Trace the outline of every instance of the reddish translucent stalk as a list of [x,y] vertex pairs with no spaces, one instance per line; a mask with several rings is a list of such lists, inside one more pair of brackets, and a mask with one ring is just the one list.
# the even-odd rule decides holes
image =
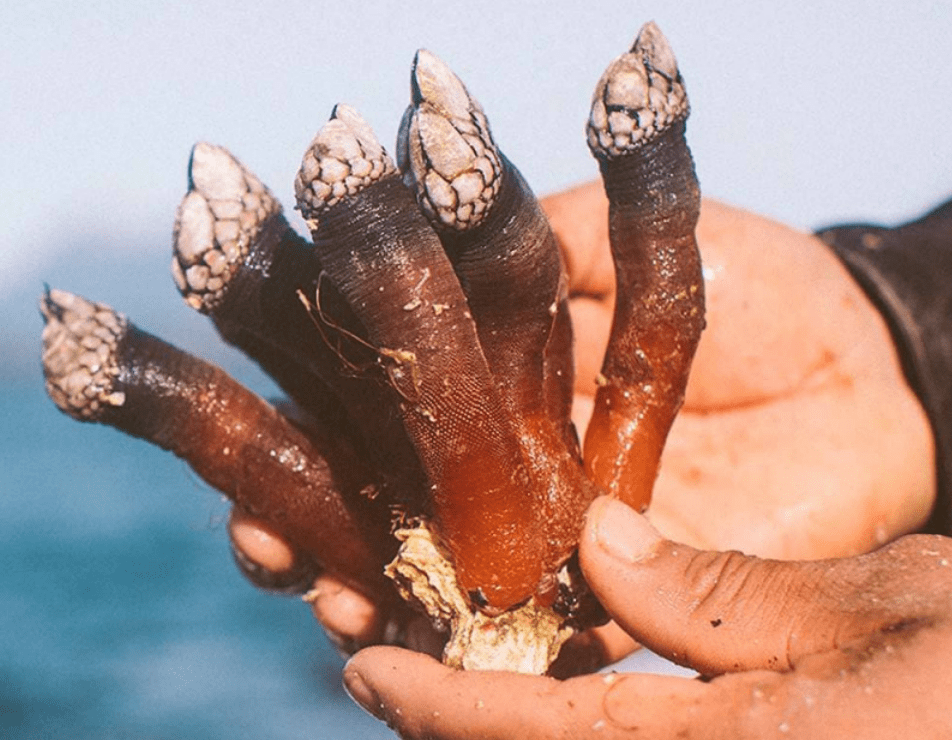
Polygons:
[[44,366],[49,394],[61,409],[79,420],[103,423],[146,440],[183,458],[204,480],[234,501],[243,510],[268,522],[281,532],[299,555],[310,558],[371,594],[385,593],[381,562],[392,549],[386,513],[360,492],[370,486],[365,470],[349,448],[327,436],[316,441],[217,367],[196,358],[140,330],[110,308],[61,291],[50,291],[40,305],[47,322],[44,332]]
[[[318,135],[306,157],[297,181],[298,205],[311,224],[315,245],[327,274],[358,317],[389,376],[395,405],[426,471],[441,540],[451,553],[459,582],[477,604],[502,610],[532,595],[541,576],[543,555],[539,547],[539,511],[535,508],[525,463],[479,344],[476,328],[465,296],[439,240],[415,206],[412,194],[403,184],[373,134],[354,111],[338,105],[331,121]],[[377,177],[367,184],[354,180],[352,189],[344,172],[371,172],[380,161]]]
[[699,213],[700,194],[691,156],[684,138],[684,123],[689,107],[673,53],[657,27],[651,22],[642,29],[631,51],[611,64],[596,89],[589,126],[589,144],[599,163],[610,205],[610,241],[616,269],[616,303],[610,338],[598,384],[595,406],[584,444],[586,469],[596,483],[639,510],[648,506],[667,434],[683,401],[690,365],[704,325],[704,295],[700,259],[694,232]]

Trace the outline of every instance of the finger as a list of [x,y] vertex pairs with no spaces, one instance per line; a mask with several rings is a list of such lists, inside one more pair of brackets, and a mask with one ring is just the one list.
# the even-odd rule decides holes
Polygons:
[[870,555],[847,559],[806,562],[767,561],[733,552],[725,553],[701,551],[663,539],[645,519],[620,502],[602,497],[590,508],[580,548],[581,564],[594,593],[613,617],[638,641],[674,661],[709,675],[742,670],[791,668],[805,655],[827,652],[876,633],[929,623],[941,602],[947,606],[947,586],[937,592],[935,578],[944,584],[952,583],[947,564],[952,561],[952,545],[942,537],[911,537]]
[[365,647],[381,644],[396,645],[435,657],[441,656],[447,637],[435,631],[427,618],[394,601],[381,604],[355,590],[333,575],[323,574],[314,580],[311,590],[304,597],[311,607],[313,614],[339,652],[346,657]]
[[396,649],[376,648],[359,653],[345,666],[344,683],[352,698],[377,718],[386,722],[405,738],[435,740],[511,738],[606,738],[613,740],[644,738],[827,738],[858,737],[894,738],[902,736],[947,737],[950,729],[946,700],[950,681],[946,657],[952,641],[947,632],[935,632],[920,640],[886,639],[880,644],[855,654],[838,653],[812,657],[796,672],[755,671],[724,675],[707,682],[676,677],[638,674],[597,674],[564,681],[506,673],[453,671],[428,658]]
[[684,678],[647,675],[596,674],[561,682],[554,679],[499,672],[454,671],[427,657],[391,648],[372,648],[356,654],[344,669],[344,683],[352,698],[374,716],[386,722],[404,738],[436,740],[510,739],[539,740],[560,737],[627,738],[638,737],[663,738],[683,737],[694,728],[709,727],[729,730],[735,723],[730,713],[737,710],[737,701],[719,701],[725,692],[719,687]]
[[311,608],[314,616],[324,629],[330,640],[342,655],[349,656],[363,647],[384,642],[387,622],[384,608],[365,595],[352,589],[333,575],[323,574],[317,578],[304,598]]
[[263,520],[244,511],[239,507],[233,507],[228,522],[228,531],[234,560],[241,573],[255,586],[265,590],[286,593],[304,593],[319,573],[319,568],[309,559],[296,552],[290,544]]
[[614,620],[602,625],[588,629],[572,637],[562,648],[557,659],[550,667],[547,674],[557,678],[565,678],[592,673],[633,653],[641,647]]

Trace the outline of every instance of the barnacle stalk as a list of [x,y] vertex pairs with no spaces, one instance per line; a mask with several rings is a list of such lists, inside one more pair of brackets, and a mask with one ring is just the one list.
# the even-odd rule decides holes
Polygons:
[[[296,183],[297,204],[311,227],[315,246],[327,275],[367,329],[366,339],[375,349],[388,372],[392,398],[427,473],[435,515],[454,560],[463,589],[480,593],[487,604],[502,610],[530,596],[541,574],[541,563],[517,556],[531,545],[539,525],[521,453],[507,425],[505,413],[479,345],[476,329],[466,298],[435,233],[417,209],[412,196],[367,125],[352,109],[338,104],[329,123],[319,132],[306,155]],[[362,167],[367,159],[376,159],[379,176],[368,184],[354,183],[337,196],[330,181],[339,169]]]
[[149,441],[181,457],[208,483],[231,498],[240,508],[267,521],[284,534],[301,558],[312,558],[322,567],[338,572],[358,588],[377,590],[383,585],[378,566],[380,555],[368,543],[383,542],[388,521],[360,491],[370,484],[347,443],[328,434],[305,434],[261,398],[244,388],[221,370],[142,331],[109,307],[63,291],[50,289],[41,300],[41,311],[46,322],[43,334],[43,362],[48,393],[61,410],[80,421],[103,423]]
[[[533,479],[480,342],[473,309],[439,239],[414,204],[413,197],[366,124],[352,109],[338,104],[329,123],[319,132],[306,155],[296,183],[298,205],[310,225],[315,245],[327,275],[367,329],[367,339],[388,369],[395,405],[416,448],[430,483],[434,521],[398,533],[405,545],[387,572],[438,620],[452,625],[444,659],[459,666],[486,668],[513,666],[538,672],[552,661],[568,633],[560,616],[533,603],[510,609],[533,597],[542,578],[546,554],[541,544],[544,509],[539,507]],[[347,172],[362,166],[367,157],[386,158],[375,181],[355,184],[337,196],[325,179],[334,162],[344,162]]]
[[309,246],[288,224],[276,199],[257,177],[223,147],[201,142],[193,147],[188,168],[189,189],[178,209],[173,236],[172,276],[187,305],[211,317],[222,337],[259,362],[300,405],[319,418],[342,415],[321,377],[311,365],[316,365],[328,378],[336,368],[320,352],[312,362],[308,356],[309,348],[319,348],[305,309],[295,297],[295,288],[315,281],[320,266],[312,263]]
[[559,363],[571,355],[571,325],[566,312],[564,266],[550,226],[529,186],[514,165],[498,150],[482,107],[443,61],[424,49],[416,54],[411,77],[412,102],[398,136],[398,151],[406,168],[404,177],[414,190],[422,210],[438,233],[463,288],[475,320],[481,346],[529,468],[536,499],[534,506],[544,513],[547,526],[538,546],[545,550],[544,578],[539,595],[555,590],[555,574],[576,546],[583,511],[596,492],[583,473],[568,412],[573,370]]
[[589,146],[599,165],[610,205],[609,224],[611,247],[616,270],[617,295],[611,333],[598,383],[595,406],[584,444],[586,467],[593,481],[637,509],[648,506],[665,440],[683,400],[689,370],[704,324],[703,280],[695,233],[700,204],[700,192],[684,133],[689,106],[680,72],[668,42],[653,22],[643,26],[630,51],[611,63],[596,87],[587,128]]
[[[401,503],[411,504],[423,484],[419,463],[399,420],[377,412],[387,401],[378,381],[374,354],[353,337],[363,329],[330,281],[322,279],[323,267],[311,244],[290,227],[277,201],[252,173],[223,147],[200,143],[194,147],[189,164],[189,191],[180,205],[173,235],[173,276],[187,303],[211,317],[222,337],[256,360],[303,409],[335,426],[339,435],[347,436],[373,460],[380,480]],[[187,278],[196,267],[212,262],[224,278],[212,296],[197,289]]]

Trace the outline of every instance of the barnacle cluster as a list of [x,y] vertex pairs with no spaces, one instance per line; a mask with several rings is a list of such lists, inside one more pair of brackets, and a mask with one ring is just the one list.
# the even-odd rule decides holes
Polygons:
[[586,440],[580,445],[570,418],[573,382],[572,339],[565,268],[550,227],[527,183],[495,144],[483,108],[444,63],[427,51],[417,52],[411,75],[411,103],[400,125],[394,162],[356,110],[339,104],[306,152],[295,182],[297,204],[312,234],[309,241],[292,229],[272,193],[225,148],[196,144],[189,165],[189,188],[177,215],[172,276],[188,304],[209,316],[225,340],[240,348],[275,378],[299,410],[294,421],[215,368],[137,329],[110,308],[55,289],[43,296],[45,370],[49,394],[63,411],[81,420],[110,424],[175,452],[241,509],[274,525],[301,558],[318,564],[377,599],[395,598],[393,585],[449,633],[444,660],[461,667],[544,672],[571,631],[584,625],[584,586],[572,566],[584,509],[602,491],[640,507],[647,506],[665,438],[683,397],[688,371],[703,323],[703,286],[695,237],[700,195],[683,130],[689,107],[674,55],[655,24],[645,25],[630,51],[613,62],[596,86],[587,132],[610,202],[610,233],[618,287],[613,325]]

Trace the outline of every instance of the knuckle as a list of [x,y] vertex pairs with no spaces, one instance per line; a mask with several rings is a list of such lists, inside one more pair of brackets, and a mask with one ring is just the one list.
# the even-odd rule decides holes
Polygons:
[[701,616],[705,615],[712,609],[721,609],[723,605],[733,603],[740,597],[747,597],[751,595],[752,587],[763,580],[763,575],[758,576],[756,572],[759,566],[763,566],[766,561],[759,561],[734,551],[727,552],[697,552],[690,557],[684,573],[691,592],[691,611]]

